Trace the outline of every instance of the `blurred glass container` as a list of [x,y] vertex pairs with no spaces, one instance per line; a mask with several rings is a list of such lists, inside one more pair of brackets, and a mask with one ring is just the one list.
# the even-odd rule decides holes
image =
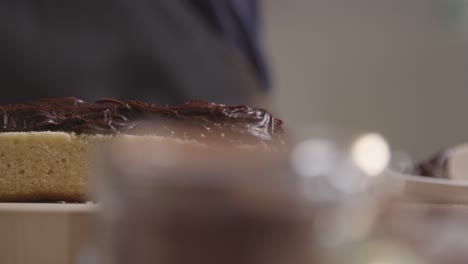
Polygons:
[[314,232],[317,250],[321,252],[322,263],[333,264],[390,264],[394,263],[407,264],[459,264],[468,262],[468,241],[466,236],[468,228],[468,205],[453,204],[407,203],[403,196],[405,185],[398,179],[391,177],[385,170],[390,160],[390,149],[383,137],[375,133],[346,133],[346,130],[337,130],[312,127],[306,127],[298,131],[295,146],[292,150],[291,160],[293,170],[299,175],[303,182],[303,188],[310,202],[314,202],[322,205],[322,210],[315,213]]
[[[291,148],[290,162],[293,171],[301,179],[304,191],[308,195],[311,202],[322,203],[342,204],[348,201],[352,202],[364,198],[368,199],[368,195],[385,197],[393,193],[397,193],[401,191],[399,182],[384,177],[384,172],[390,160],[390,148],[385,138],[378,133],[347,129],[340,129],[329,126],[302,125],[297,127],[290,134],[293,144]],[[369,200],[376,200],[374,196]]]
[[117,263],[214,264],[247,264],[266,263],[270,264],[315,263],[314,241],[311,233],[312,219],[311,212],[302,198],[297,179],[288,170],[287,160],[280,154],[258,149],[227,148],[213,148],[193,143],[169,142],[141,142],[123,140],[112,145],[103,154],[100,168],[102,179],[99,192],[103,210],[100,219],[100,263]]
[[468,244],[466,233],[468,229],[468,206],[407,203],[401,200],[401,186],[383,173],[390,159],[390,149],[383,137],[375,133],[351,133],[336,132],[317,133],[305,128],[302,137],[292,133],[290,151],[285,153],[271,152],[264,149],[238,147],[224,148],[177,141],[139,141],[135,138],[119,141],[108,147],[101,157],[99,199],[102,203],[100,219],[99,263],[122,263],[209,264],[213,263],[238,264],[316,264],[395,264],[452,264],[465,263],[468,258]]

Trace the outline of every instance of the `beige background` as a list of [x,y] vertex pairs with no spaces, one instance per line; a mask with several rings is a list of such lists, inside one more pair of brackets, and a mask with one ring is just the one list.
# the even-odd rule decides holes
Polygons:
[[468,43],[448,16],[446,4],[451,0],[264,0],[264,13],[265,41],[275,75],[275,94],[274,99],[280,115],[292,125],[304,122],[324,123],[357,129],[379,131],[387,137],[394,149],[406,150],[416,159],[424,157],[445,146],[468,140]]

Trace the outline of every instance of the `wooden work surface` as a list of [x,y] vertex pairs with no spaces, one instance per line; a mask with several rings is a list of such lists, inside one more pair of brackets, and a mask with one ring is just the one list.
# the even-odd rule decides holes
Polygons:
[[[22,203],[0,203],[0,264],[37,264],[41,263],[52,264],[76,263],[77,257],[88,243],[94,234],[95,216],[99,208],[93,204],[46,204],[36,203],[32,204]],[[415,213],[420,213],[428,210],[452,213],[468,219],[468,187],[449,184],[435,184],[431,182],[423,182],[407,180],[404,184],[403,193],[393,207],[395,214],[402,217],[410,217]]]
[[76,257],[86,244],[92,232],[94,216],[97,206],[90,204],[40,204],[0,203],[0,263],[11,264],[37,264],[41,263],[48,264],[55,264],[76,263]]

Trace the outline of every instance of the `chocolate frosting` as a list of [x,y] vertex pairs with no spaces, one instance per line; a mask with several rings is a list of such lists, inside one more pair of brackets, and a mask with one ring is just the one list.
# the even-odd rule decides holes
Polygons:
[[191,101],[171,107],[160,107],[140,101],[122,101],[111,99],[105,99],[94,102],[86,102],[74,97],[50,98],[20,104],[12,104],[0,106],[0,132],[60,131],[81,134],[132,134],[136,135],[149,134],[168,136],[185,139],[209,140],[238,141],[246,143],[263,141],[267,143],[281,141],[283,133],[282,121],[273,117],[266,110],[240,106],[228,106],[198,101]]
[[426,177],[447,178],[447,179],[451,178],[450,174],[448,170],[448,161],[451,157],[452,153],[452,149],[448,149],[440,152],[430,159],[422,162],[415,166],[414,170],[411,173],[415,175],[426,176]]

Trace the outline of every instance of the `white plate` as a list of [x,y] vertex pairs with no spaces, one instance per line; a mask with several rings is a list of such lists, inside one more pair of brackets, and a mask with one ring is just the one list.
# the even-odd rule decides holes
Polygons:
[[404,185],[404,197],[410,201],[434,203],[464,204],[468,204],[468,181],[464,181],[444,179],[432,178],[399,173],[392,170],[387,170],[385,174],[388,176],[401,179]]

